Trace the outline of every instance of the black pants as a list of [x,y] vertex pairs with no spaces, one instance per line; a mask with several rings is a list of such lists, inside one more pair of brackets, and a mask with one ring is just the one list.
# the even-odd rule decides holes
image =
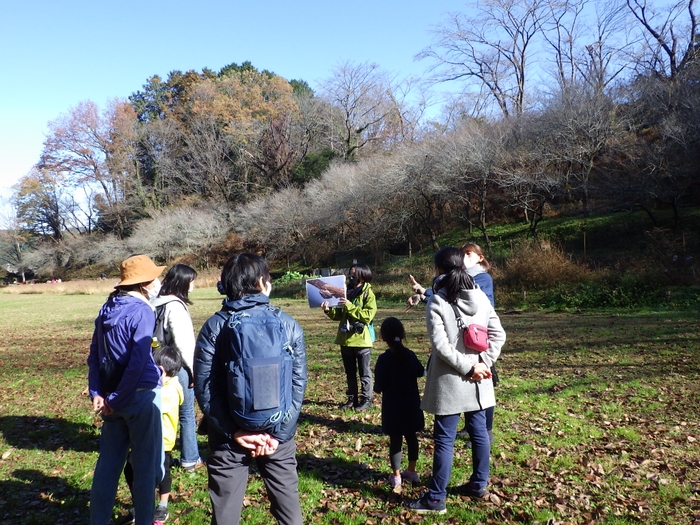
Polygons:
[[[172,478],[170,473],[170,469],[172,462],[172,452],[165,452],[164,461],[164,477],[158,486],[158,495],[171,493],[172,483]],[[130,490],[131,491],[133,484],[133,479],[134,475],[130,456],[124,467],[124,473],[125,479]]]
[[407,444],[408,458],[409,461],[418,461],[419,445],[417,436],[415,432],[403,434],[390,434],[390,462],[392,470],[400,470],[402,457],[402,447],[404,436]]
[[[358,393],[361,393],[362,397],[368,400],[372,400],[373,385],[372,374],[370,364],[371,352],[372,348],[349,347],[341,346],[341,354],[347,381],[347,389],[346,394],[357,399]],[[361,387],[361,392],[358,392],[358,381],[357,379],[358,369]]]

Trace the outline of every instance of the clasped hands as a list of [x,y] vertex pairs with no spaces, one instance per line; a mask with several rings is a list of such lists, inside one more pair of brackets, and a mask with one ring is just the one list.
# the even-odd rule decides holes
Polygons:
[[107,404],[107,403],[104,397],[97,395],[92,399],[93,409],[96,414],[100,414],[104,416],[109,415],[115,411]]
[[473,372],[469,379],[475,381],[480,381],[484,379],[488,379],[492,377],[492,373],[490,369],[483,363],[479,362],[473,366]]
[[239,430],[233,436],[236,443],[250,451],[251,457],[255,457],[268,455],[272,455],[276,450],[279,444],[278,440],[266,433],[257,433],[243,430]]

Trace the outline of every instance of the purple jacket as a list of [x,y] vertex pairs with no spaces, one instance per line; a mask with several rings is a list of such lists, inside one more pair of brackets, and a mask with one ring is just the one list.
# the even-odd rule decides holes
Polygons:
[[[106,397],[108,405],[116,411],[126,406],[137,389],[153,389],[160,385],[160,372],[153,359],[151,345],[155,321],[155,313],[147,301],[127,294],[121,294],[109,299],[102,307],[95,321],[95,326],[87,362],[89,369],[89,388],[91,399],[97,395],[106,396],[100,384],[99,369],[99,356],[105,354],[104,341],[105,340],[113,358],[122,363],[127,365],[117,389]],[[102,330],[98,329],[101,323]],[[100,335],[104,334],[104,340]]]

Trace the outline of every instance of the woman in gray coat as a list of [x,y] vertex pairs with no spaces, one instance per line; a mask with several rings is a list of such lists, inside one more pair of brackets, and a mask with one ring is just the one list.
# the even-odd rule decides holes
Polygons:
[[[434,259],[437,276],[433,284],[434,293],[429,299],[426,311],[426,321],[432,349],[421,407],[424,411],[435,415],[433,473],[426,493],[420,498],[407,504],[409,508],[420,513],[433,512],[446,513],[445,501],[452,468],[454,443],[461,414],[465,412],[466,424],[472,444],[472,456],[473,472],[468,483],[461,488],[461,492],[471,497],[483,497],[487,492],[490,457],[490,444],[486,428],[486,409],[496,404],[490,369],[499,355],[506,336],[499,319],[487,296],[475,286],[473,279],[463,269],[463,255],[458,248],[446,247],[437,252]],[[466,347],[457,320],[459,314],[465,326],[475,323],[488,327],[489,346],[485,352],[478,352]]]

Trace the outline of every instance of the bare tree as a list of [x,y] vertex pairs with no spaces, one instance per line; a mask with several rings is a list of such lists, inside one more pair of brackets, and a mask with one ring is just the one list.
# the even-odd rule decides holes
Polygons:
[[396,126],[400,126],[403,118],[402,107],[395,91],[394,80],[389,74],[381,70],[377,64],[371,63],[355,64],[347,61],[338,66],[331,77],[321,84],[319,92],[337,112],[332,112],[330,116],[336,126],[343,145],[342,157],[346,159],[354,159],[358,152],[394,138],[397,132]]
[[[75,188],[91,186],[89,193],[97,192],[89,203],[95,206],[104,222],[121,236],[125,235],[128,228],[130,207],[124,205],[131,193],[130,189],[136,176],[135,141],[136,114],[127,103],[114,100],[101,115],[97,106],[89,101],[82,102],[49,124],[50,131],[45,141],[38,168],[65,174],[65,184]],[[92,212],[85,211],[85,215],[92,216]]]
[[632,44],[626,28],[624,6],[617,2],[595,3],[595,19],[585,35],[590,39],[580,52],[577,68],[581,79],[596,93],[602,94],[617,79],[626,71],[630,69],[630,65],[625,59]]
[[437,147],[442,154],[442,164],[438,171],[445,174],[445,183],[452,195],[452,200],[460,204],[463,216],[471,227],[476,227],[482,234],[487,251],[491,251],[491,243],[488,234],[489,212],[495,202],[499,170],[503,162],[505,149],[509,146],[508,142],[516,119],[508,119],[497,123],[485,123],[472,120],[464,121],[453,133],[446,135]]
[[576,48],[582,31],[581,24],[582,13],[587,4],[587,0],[550,0],[544,5],[547,15],[543,20],[541,25],[543,37],[553,54],[554,71],[553,75],[556,79],[560,90],[564,90],[575,82],[578,73],[577,54]]
[[309,257],[313,251],[313,245],[321,241],[313,236],[318,229],[310,219],[314,216],[313,207],[300,188],[288,187],[268,195],[260,196],[236,209],[235,216],[235,229],[244,235],[247,242],[253,245],[264,247],[267,258],[274,259],[281,257],[292,258],[300,257],[304,264],[309,264]]
[[[529,73],[529,61],[533,42],[541,27],[546,5],[545,0],[486,0],[468,4],[469,11],[477,12],[476,16],[467,16],[462,13],[453,13],[449,15],[448,21],[435,30],[436,42],[417,55],[416,59],[430,59],[433,63],[430,69],[434,74],[433,80],[437,82],[464,80],[475,83],[477,92],[486,89],[505,117],[522,113],[525,106],[526,85]],[[472,87],[468,85],[464,91],[472,91]]]
[[55,241],[60,241],[63,237],[67,230],[65,216],[66,189],[67,185],[63,174],[44,169],[36,168],[20,179],[14,187],[15,192],[13,198],[17,213],[17,219],[22,227],[40,236],[50,237]]
[[546,130],[541,137],[546,137],[543,154],[556,168],[562,174],[566,187],[575,186],[576,193],[580,196],[583,214],[587,215],[590,211],[592,173],[602,165],[603,156],[607,153],[614,139],[625,132],[625,122],[619,111],[614,98],[598,93],[584,85],[561,94],[548,105],[539,122],[540,130]]
[[518,124],[517,133],[512,134],[507,146],[503,148],[495,171],[497,184],[509,197],[509,205],[522,213],[529,226],[530,237],[537,238],[537,228],[545,213],[546,206],[553,202],[562,184],[563,178],[558,170],[559,166],[548,163],[546,149],[547,141],[542,140],[545,126],[538,126],[535,118],[523,116]]
[[203,265],[208,266],[208,253],[214,245],[224,239],[229,229],[225,216],[214,207],[204,208],[198,208],[184,206],[173,209],[152,211],[152,218],[139,221],[135,229],[134,235],[130,237],[127,243],[132,252],[148,253],[162,261],[169,262],[175,257],[187,254],[194,254],[201,258]]
[[253,183],[248,176],[247,168],[242,159],[242,146],[236,143],[236,138],[232,135],[224,132],[214,118],[208,115],[199,115],[190,120],[189,130],[182,137],[184,148],[177,170],[172,174],[185,195],[202,195],[207,199],[232,205],[240,200],[244,200],[250,191]]
[[16,202],[9,198],[7,204],[2,206],[2,213],[0,213],[0,262],[8,272],[19,274],[22,282],[26,282],[26,272],[30,269],[25,260],[25,253],[30,250],[35,241],[34,237],[30,231],[23,227],[18,219]]
[[633,16],[641,26],[643,40],[645,44],[637,60],[642,74],[651,72],[659,77],[674,80],[698,57],[698,23],[695,9],[694,0],[683,0],[664,8],[658,8],[646,0],[626,0],[626,4]]

